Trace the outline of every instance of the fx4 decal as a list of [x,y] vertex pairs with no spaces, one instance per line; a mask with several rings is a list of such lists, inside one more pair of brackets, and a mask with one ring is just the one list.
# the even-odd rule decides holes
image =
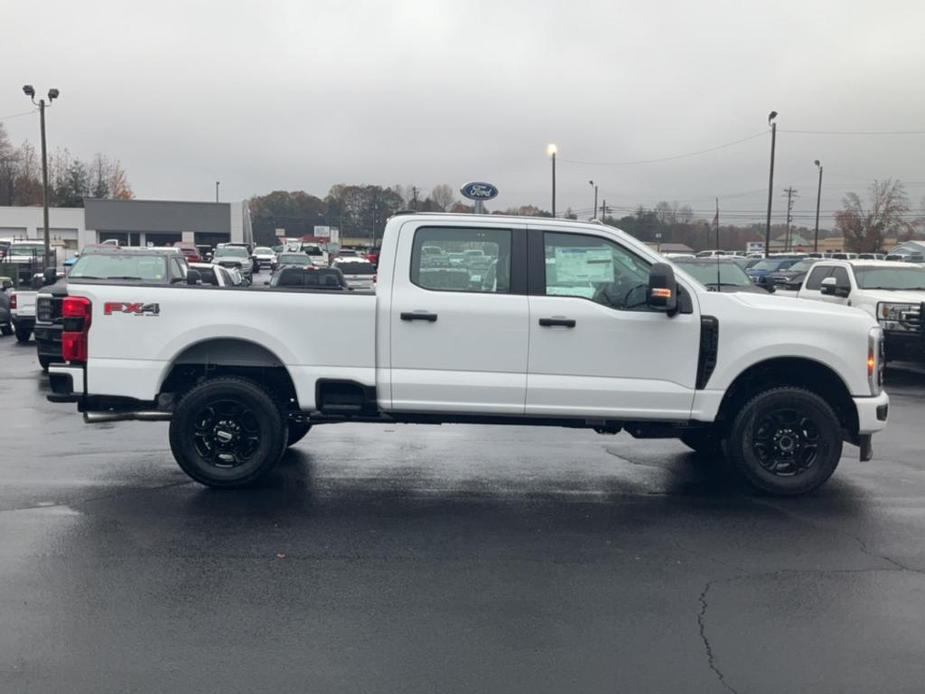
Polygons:
[[111,315],[120,313],[129,314],[137,316],[158,316],[160,312],[160,308],[158,303],[151,303],[147,304],[139,303],[109,302],[104,303],[104,315]]

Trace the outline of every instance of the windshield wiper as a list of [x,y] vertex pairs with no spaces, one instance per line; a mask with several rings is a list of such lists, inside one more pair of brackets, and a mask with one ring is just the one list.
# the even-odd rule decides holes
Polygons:
[[[143,280],[143,278],[135,276],[109,276],[104,279],[119,280]],[[101,279],[100,277],[96,279]]]

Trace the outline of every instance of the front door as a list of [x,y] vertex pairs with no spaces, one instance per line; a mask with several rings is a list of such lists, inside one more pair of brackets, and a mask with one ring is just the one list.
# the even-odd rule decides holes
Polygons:
[[687,419],[690,415],[695,388],[700,335],[699,310],[695,301],[685,302],[692,307],[671,317],[645,307],[650,263],[618,243],[603,230],[599,235],[530,229],[530,338],[526,414],[570,414],[576,416],[639,419]]
[[404,411],[523,415],[526,386],[528,322],[525,271],[525,231],[522,226],[486,226],[475,223],[468,226],[406,225],[401,228],[392,285],[391,307],[389,311],[391,410]]

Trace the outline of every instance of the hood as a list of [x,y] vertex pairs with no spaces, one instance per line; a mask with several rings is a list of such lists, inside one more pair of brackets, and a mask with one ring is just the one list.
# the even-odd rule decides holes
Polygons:
[[[871,321],[870,315],[861,309],[834,303],[804,299],[765,293],[739,293],[719,294],[711,292],[707,295],[722,297],[726,300],[732,300],[740,302],[755,310],[763,310],[784,311],[793,317],[810,318],[820,315],[862,318]],[[877,324],[873,321],[872,326]]]

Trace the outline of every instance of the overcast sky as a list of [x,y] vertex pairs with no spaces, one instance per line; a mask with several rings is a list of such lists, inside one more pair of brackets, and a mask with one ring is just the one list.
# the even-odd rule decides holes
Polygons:
[[[843,193],[885,176],[903,178],[917,209],[925,196],[925,136],[874,136],[788,134],[785,130],[856,131],[925,130],[925,1],[854,0],[754,2],[750,0],[550,2],[432,0],[376,2],[312,1],[137,1],[9,0],[3,4],[0,55],[0,117],[29,108],[20,86],[31,82],[42,93],[55,86],[62,94],[48,114],[49,147],[64,146],[85,159],[100,151],[121,160],[138,198],[210,200],[219,179],[224,201],[278,189],[305,190],[322,197],[334,183],[415,184],[425,189],[443,181],[457,188],[467,180],[488,180],[501,189],[495,208],[526,204],[550,205],[548,141],[559,145],[559,208],[590,209],[592,177],[609,203],[619,208],[673,199],[705,212],[718,194],[723,221],[761,220],[766,202],[769,137],[765,118],[772,108],[780,113],[775,184],[775,218],[784,214],[783,187],[796,186],[798,220],[810,224],[815,204],[816,158],[825,164],[823,211],[836,208]],[[766,135],[700,156],[644,165],[612,166],[571,163],[637,161],[698,151],[760,133]],[[3,119],[12,140],[39,140],[37,115]]]

